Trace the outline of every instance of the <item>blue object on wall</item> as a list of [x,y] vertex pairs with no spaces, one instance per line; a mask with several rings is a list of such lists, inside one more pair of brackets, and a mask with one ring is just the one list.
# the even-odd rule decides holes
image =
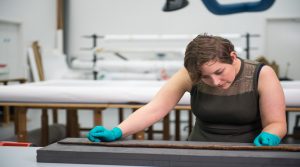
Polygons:
[[274,4],[275,0],[262,0],[255,2],[245,2],[239,3],[225,4],[223,5],[218,2],[216,1],[218,0],[202,0],[202,1],[209,11],[217,15],[224,15],[237,13],[246,12],[257,12],[264,11],[268,9]]

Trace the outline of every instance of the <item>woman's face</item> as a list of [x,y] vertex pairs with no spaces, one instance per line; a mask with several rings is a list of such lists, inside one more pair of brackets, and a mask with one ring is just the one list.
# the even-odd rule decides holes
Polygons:
[[233,65],[235,64],[228,64],[219,62],[219,61],[212,60],[202,65],[200,69],[202,73],[201,81],[208,85],[213,87],[217,87],[221,89],[225,89],[229,88],[234,80],[237,73],[235,72],[237,71],[235,66]]

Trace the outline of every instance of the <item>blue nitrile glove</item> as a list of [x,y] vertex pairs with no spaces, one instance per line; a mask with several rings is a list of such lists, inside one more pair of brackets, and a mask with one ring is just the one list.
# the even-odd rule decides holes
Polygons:
[[254,143],[255,146],[275,146],[279,145],[280,141],[281,141],[280,137],[279,137],[276,135],[266,132],[261,132],[255,139],[253,143]]
[[120,128],[116,127],[111,130],[109,130],[105,128],[102,126],[95,126],[87,135],[87,137],[90,141],[95,142],[102,142],[100,141],[108,142],[117,140],[121,138],[122,136],[122,132]]

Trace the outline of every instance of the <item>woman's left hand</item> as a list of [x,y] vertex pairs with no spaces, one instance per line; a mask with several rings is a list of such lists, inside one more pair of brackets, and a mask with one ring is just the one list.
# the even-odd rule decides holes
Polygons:
[[255,146],[275,146],[279,145],[280,141],[281,141],[280,137],[279,137],[276,135],[266,132],[261,132],[255,139],[253,143],[254,143]]

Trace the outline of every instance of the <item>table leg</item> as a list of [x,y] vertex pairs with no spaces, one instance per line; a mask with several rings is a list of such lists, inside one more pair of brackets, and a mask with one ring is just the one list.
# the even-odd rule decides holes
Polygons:
[[56,108],[52,109],[53,123],[53,124],[57,124],[58,122],[58,112]]
[[[144,140],[145,138],[145,131],[143,130],[139,132],[137,132],[137,133],[133,135],[133,138],[137,140]],[[133,110],[133,112],[134,112],[134,111]]]
[[4,124],[8,124],[10,121],[10,112],[9,108],[11,107],[8,106],[3,106],[3,122]]
[[40,137],[41,142],[41,146],[45,146],[49,144],[49,130],[48,115],[48,110],[44,108],[42,109],[41,124],[41,139]]
[[103,124],[102,119],[102,114],[103,108],[97,108],[99,109],[94,109],[94,126],[101,125]]
[[178,141],[180,140],[180,110],[175,110],[175,140]]
[[77,110],[75,109],[67,109],[67,137],[79,137],[79,128],[78,119]]
[[147,131],[148,135],[148,140],[153,140],[153,126],[150,126]]
[[14,119],[15,131],[15,135],[17,135],[19,131],[18,126],[19,128],[18,122],[18,118],[17,107],[14,107]]
[[193,115],[191,111],[192,110],[188,110],[188,115],[189,123],[188,121],[189,131],[189,136],[191,132],[193,127]]
[[123,108],[118,108],[119,116],[119,123],[121,123],[124,119],[124,114],[123,114],[124,112]]
[[139,131],[141,132],[137,132],[137,133],[133,135],[133,138],[136,140],[144,140],[145,138],[144,131]]
[[168,113],[163,119],[163,140],[169,140],[170,136],[170,118]]
[[24,107],[15,107],[16,117],[15,122],[16,124],[15,131],[17,135],[17,141],[22,142],[27,142],[27,116],[26,118],[27,109]]
[[289,111],[286,111],[286,116],[287,130],[287,135],[289,135]]

